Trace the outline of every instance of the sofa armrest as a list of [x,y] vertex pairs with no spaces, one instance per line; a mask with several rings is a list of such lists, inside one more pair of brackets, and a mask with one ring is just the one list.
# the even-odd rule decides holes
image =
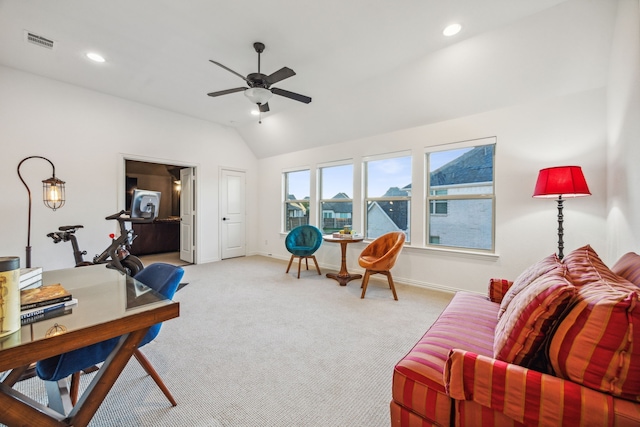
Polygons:
[[491,301],[497,303],[501,303],[504,296],[510,287],[514,282],[504,279],[492,278],[489,283],[488,292],[488,296]]
[[488,357],[453,348],[450,353],[444,371],[445,386],[450,396],[456,400],[469,400],[501,413],[518,422],[528,425],[563,426],[612,425],[619,426],[640,425],[640,404],[619,398],[584,387],[576,383]]

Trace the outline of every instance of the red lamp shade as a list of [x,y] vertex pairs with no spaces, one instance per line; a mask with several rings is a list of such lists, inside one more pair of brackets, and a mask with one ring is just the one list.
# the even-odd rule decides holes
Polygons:
[[561,166],[542,169],[539,173],[534,192],[533,197],[545,198],[570,197],[579,197],[591,195],[580,166]]

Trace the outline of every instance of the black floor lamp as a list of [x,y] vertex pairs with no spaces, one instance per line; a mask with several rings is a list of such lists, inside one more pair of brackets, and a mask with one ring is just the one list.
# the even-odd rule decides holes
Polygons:
[[540,170],[534,192],[533,197],[542,198],[557,198],[558,212],[558,257],[561,261],[564,258],[563,249],[563,197],[568,198],[587,196],[591,195],[580,166],[561,166],[559,167],[553,167]]
[[26,158],[25,158],[18,164],[17,171],[19,177],[27,190],[29,202],[28,205],[28,230],[26,252],[26,267],[31,268],[31,247],[30,243],[31,225],[31,211],[32,199],[30,190],[20,173],[20,167],[25,161],[33,158],[37,158],[45,160],[50,163],[53,170],[53,176],[50,178],[42,181],[43,185],[43,203],[54,211],[64,205],[65,201],[65,182],[55,177],[55,167],[51,161],[44,157],[38,156],[31,156]]

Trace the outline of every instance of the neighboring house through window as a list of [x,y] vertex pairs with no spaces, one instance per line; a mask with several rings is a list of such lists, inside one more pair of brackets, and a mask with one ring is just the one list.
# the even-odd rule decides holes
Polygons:
[[488,138],[474,141],[474,145],[440,151],[434,151],[426,153],[428,166],[427,183],[427,202],[428,208],[427,229],[429,245],[486,250],[494,251],[494,217],[495,195],[494,188],[495,138]]
[[320,193],[320,211],[322,214],[321,226],[323,233],[329,234],[342,229],[346,226],[352,227],[353,201],[352,197],[353,191],[353,164],[344,164],[340,165],[325,166],[319,168]]
[[392,231],[403,231],[406,235],[406,241],[410,242],[410,212],[411,190],[411,156],[407,154],[400,155],[365,159],[364,166],[366,183],[365,187],[366,225],[366,239],[373,239]]
[[310,183],[310,169],[287,172],[284,173],[284,231],[289,231],[298,226],[302,225],[309,224],[309,205]]

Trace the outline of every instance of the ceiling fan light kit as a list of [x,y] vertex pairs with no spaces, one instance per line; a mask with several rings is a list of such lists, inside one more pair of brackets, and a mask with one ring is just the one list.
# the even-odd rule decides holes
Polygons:
[[245,96],[250,99],[253,103],[258,104],[266,104],[272,96],[272,92],[267,89],[259,87],[249,88],[244,91]]
[[241,87],[208,93],[208,96],[215,97],[237,92],[244,92],[245,96],[253,103],[257,105],[260,113],[266,112],[270,111],[268,101],[274,94],[305,103],[310,103],[312,99],[307,96],[288,91],[278,88],[271,88],[272,85],[297,74],[291,68],[284,67],[269,75],[262,74],[260,70],[260,56],[266,47],[263,43],[257,42],[253,44],[255,50],[258,54],[258,72],[249,74],[245,77],[235,71],[216,61],[211,60],[209,61],[240,77],[247,83],[248,87]]

